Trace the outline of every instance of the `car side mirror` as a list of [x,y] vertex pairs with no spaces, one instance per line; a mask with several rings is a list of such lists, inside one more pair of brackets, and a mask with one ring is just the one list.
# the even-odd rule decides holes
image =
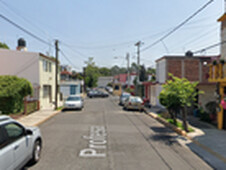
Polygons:
[[26,129],[26,133],[25,131],[26,135],[33,135],[33,133],[30,129]]

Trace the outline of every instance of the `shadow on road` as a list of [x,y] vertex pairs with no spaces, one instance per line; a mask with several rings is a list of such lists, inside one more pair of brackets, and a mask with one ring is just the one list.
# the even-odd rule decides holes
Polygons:
[[175,139],[178,137],[171,134],[174,133],[173,131],[167,128],[163,127],[151,127],[149,128],[155,132],[155,134],[153,135],[151,135],[149,140],[160,142],[165,144],[168,145],[178,144],[179,145],[178,141]]

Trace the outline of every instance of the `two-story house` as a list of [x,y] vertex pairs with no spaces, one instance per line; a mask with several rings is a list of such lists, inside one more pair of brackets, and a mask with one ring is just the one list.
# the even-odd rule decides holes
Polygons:
[[[55,68],[56,64],[55,59],[47,56],[41,53],[13,50],[0,49],[0,75],[13,75],[24,78],[31,82],[33,86],[33,96],[34,98],[39,100],[40,102],[40,109],[54,108],[55,94]],[[58,106],[60,105],[60,101],[58,99]]]
[[172,73],[175,76],[181,78],[186,78],[190,81],[193,82],[198,81],[199,83],[197,87],[198,89],[196,90],[200,90],[204,91],[204,94],[200,94],[197,98],[197,103],[201,104],[204,107],[206,103],[210,101],[214,101],[215,83],[210,83],[208,82],[209,72],[208,64],[212,62],[212,60],[219,57],[220,56],[163,56],[163,57],[156,60],[156,83],[150,85],[150,91],[151,96],[150,101],[152,105],[161,105],[158,97],[162,89],[162,85],[166,83],[167,80],[169,80],[169,76],[168,73]]

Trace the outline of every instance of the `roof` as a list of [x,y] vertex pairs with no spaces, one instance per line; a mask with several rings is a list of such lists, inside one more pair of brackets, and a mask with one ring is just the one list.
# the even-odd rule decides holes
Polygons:
[[155,83],[148,81],[150,82],[142,82],[143,86],[144,84],[145,86],[154,84]]
[[8,49],[4,49],[0,48],[0,52],[1,51],[7,52],[7,55],[9,53],[13,54],[11,53],[16,53],[20,54],[24,53],[33,55],[37,55],[42,56],[42,57],[51,61],[55,62],[55,58],[47,56],[41,53],[36,52],[24,51],[14,50]]
[[59,74],[63,75],[61,74],[71,75],[72,73],[68,71],[63,71]]
[[216,21],[221,22],[223,22],[226,18],[226,13],[225,13]]
[[182,56],[178,55],[172,56],[174,55],[170,56],[164,56],[154,61],[157,62],[158,62],[164,59],[207,59],[218,58],[219,56],[220,55],[206,56],[197,56],[189,57],[182,55],[184,56],[180,55]]
[[[41,53],[39,53],[39,55],[46,59],[50,60],[54,62],[56,62],[56,59],[54,57],[50,57],[45,55]],[[59,64],[59,59],[58,62]]]

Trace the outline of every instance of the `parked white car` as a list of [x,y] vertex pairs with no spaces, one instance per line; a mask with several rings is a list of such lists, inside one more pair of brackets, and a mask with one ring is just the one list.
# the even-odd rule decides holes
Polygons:
[[81,96],[77,95],[72,95],[68,97],[64,103],[64,110],[67,109],[78,109],[82,110],[82,109],[84,106],[83,98]]
[[33,164],[37,163],[39,161],[42,147],[42,140],[40,131],[38,127],[25,127],[15,120],[11,118],[8,116],[0,116],[0,169],[3,170],[17,170],[23,168],[29,161],[32,165]]

